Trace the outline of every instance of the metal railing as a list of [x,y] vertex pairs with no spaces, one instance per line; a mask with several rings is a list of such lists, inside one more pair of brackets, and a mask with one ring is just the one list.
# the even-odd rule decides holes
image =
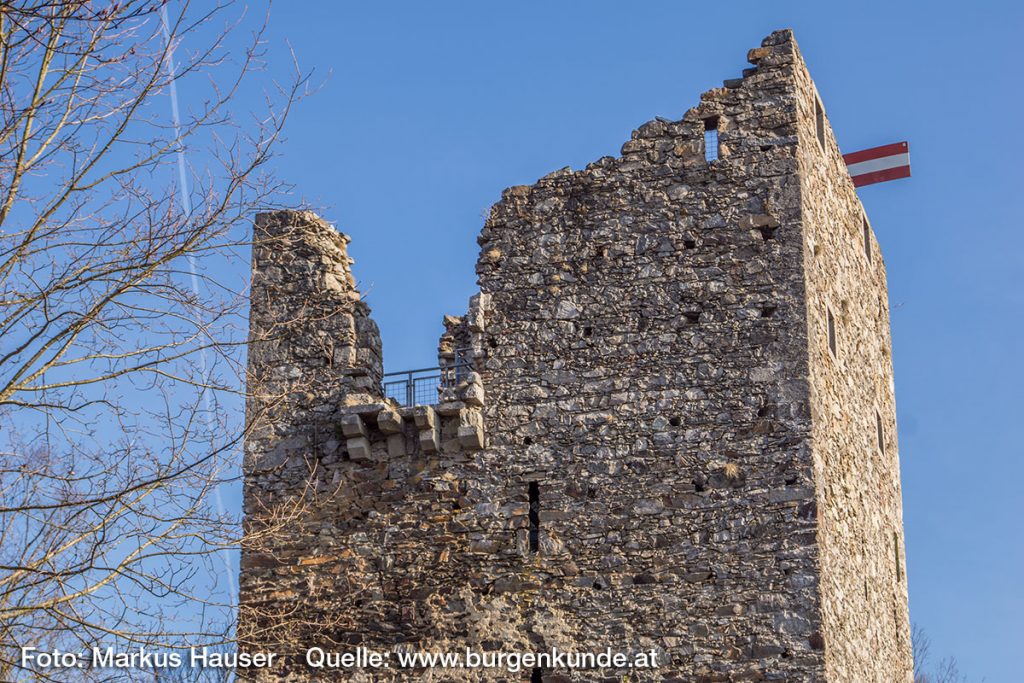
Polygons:
[[403,406],[436,404],[438,397],[438,390],[442,383],[443,375],[440,367],[435,367],[389,373],[384,374],[383,388],[385,396],[393,399]]
[[438,389],[448,387],[454,387],[464,380],[471,370],[468,352],[465,348],[455,351],[454,363],[450,366],[444,367],[440,366],[388,373],[384,374],[382,383],[385,396],[393,399],[403,406],[430,405],[438,403]]

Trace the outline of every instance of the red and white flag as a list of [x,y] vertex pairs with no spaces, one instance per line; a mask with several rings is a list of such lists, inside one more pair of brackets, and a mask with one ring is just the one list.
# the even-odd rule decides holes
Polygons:
[[850,175],[856,187],[911,176],[908,142],[904,141],[847,154],[843,155]]

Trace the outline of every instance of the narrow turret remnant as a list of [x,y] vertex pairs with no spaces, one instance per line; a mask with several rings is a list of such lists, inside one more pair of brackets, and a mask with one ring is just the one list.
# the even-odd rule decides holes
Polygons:
[[513,675],[503,669],[402,670],[397,667],[343,671],[338,680],[579,681],[740,681],[911,682],[911,660],[886,282],[882,257],[791,31],[777,31],[747,55],[752,67],[708,93],[678,121],[654,120],[636,130],[619,155],[506,190],[483,226],[477,270],[480,289],[464,316],[443,319],[436,400],[399,401],[383,391],[380,338],[350,274],[345,237],[310,213],[280,212],[258,216],[254,251],[245,486],[246,536],[242,558],[240,639],[245,649],[280,652],[279,668],[239,672],[249,680],[322,680],[303,660],[306,649],[445,652],[656,651],[658,668],[599,672],[543,666]]

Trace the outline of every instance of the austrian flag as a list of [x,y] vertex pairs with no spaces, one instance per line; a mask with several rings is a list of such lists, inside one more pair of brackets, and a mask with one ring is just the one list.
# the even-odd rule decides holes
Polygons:
[[908,143],[904,141],[847,154],[843,155],[850,175],[856,187],[911,176]]

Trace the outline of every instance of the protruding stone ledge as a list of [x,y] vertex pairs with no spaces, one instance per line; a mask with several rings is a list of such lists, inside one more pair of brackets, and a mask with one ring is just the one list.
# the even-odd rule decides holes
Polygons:
[[402,417],[396,409],[390,406],[386,406],[376,415],[377,425],[381,432],[390,435],[402,433]]
[[459,417],[460,421],[457,433],[459,443],[464,449],[474,451],[483,449],[485,443],[482,414],[480,410],[467,409],[459,412]]
[[467,395],[468,401],[452,400],[434,406],[428,405],[401,407],[389,399],[385,401],[344,406],[339,409],[336,420],[350,460],[355,462],[376,463],[383,457],[380,441],[386,442],[386,459],[394,460],[418,451],[428,455],[482,450],[486,442],[482,412],[482,383],[479,373],[472,372],[458,387],[456,393]]
[[440,423],[437,415],[433,407],[429,406],[415,406],[413,409],[413,420],[419,432],[419,444],[421,449],[426,453],[435,453],[440,451]]

